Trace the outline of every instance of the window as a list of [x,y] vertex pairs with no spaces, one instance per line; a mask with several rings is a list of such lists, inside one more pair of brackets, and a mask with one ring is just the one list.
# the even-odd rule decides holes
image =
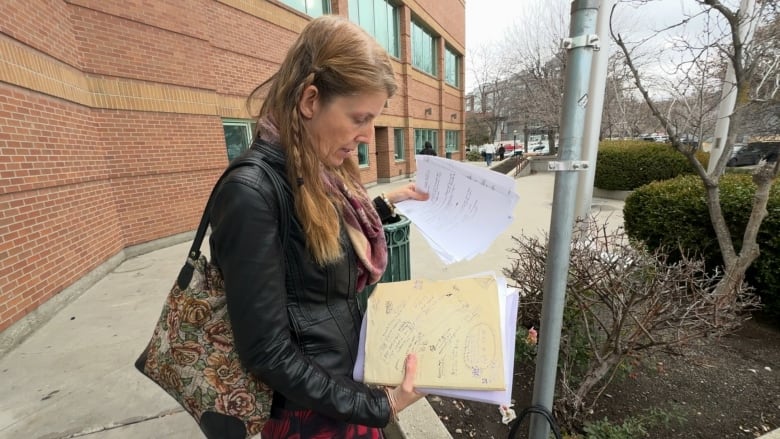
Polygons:
[[306,14],[312,17],[318,17],[330,13],[330,0],[280,0],[285,4]]
[[368,145],[363,143],[359,143],[357,152],[358,154],[358,165],[361,167],[368,167],[369,165],[368,155],[369,151]]
[[399,58],[399,39],[398,12],[397,8],[388,2],[388,0],[349,0],[349,19],[359,25],[374,37],[390,55]]
[[413,66],[433,76],[437,76],[437,61],[436,38],[414,21],[412,21],[412,33],[411,37],[412,51],[412,62]]
[[396,128],[394,131],[394,143],[395,161],[401,161],[405,160],[405,151],[404,130]]
[[423,129],[415,129],[415,151],[418,152],[422,150],[426,141],[430,142],[435,150],[438,151],[438,139],[437,130]]
[[459,87],[460,75],[459,60],[459,56],[447,47],[445,50],[445,81],[449,84],[455,87]]
[[460,131],[448,130],[445,133],[445,146],[446,152],[455,152],[459,150],[460,140]]
[[245,120],[238,120],[224,119],[223,125],[228,161],[231,161],[237,157],[249,147],[252,140],[255,122]]

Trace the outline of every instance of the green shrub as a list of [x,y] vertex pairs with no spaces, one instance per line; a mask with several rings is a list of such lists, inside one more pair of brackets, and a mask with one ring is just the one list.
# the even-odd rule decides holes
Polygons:
[[[624,223],[626,231],[630,238],[643,242],[651,248],[666,247],[672,255],[679,257],[679,249],[701,255],[710,269],[721,266],[723,262],[708,212],[704,187],[699,177],[688,175],[661,182],[655,182],[637,189],[626,200],[624,208]],[[755,288],[764,305],[764,311],[770,315],[780,316],[780,182],[775,181],[771,189],[767,208],[768,214],[759,230],[757,240],[760,246],[760,254],[746,274],[746,281]],[[750,175],[741,174],[725,174],[720,181],[720,193],[722,210],[737,251],[741,246],[741,241],[752,207],[755,188]]]
[[[595,175],[594,186],[603,189],[629,191],[648,183],[673,178],[679,175],[694,173],[694,169],[685,156],[667,144],[631,140],[629,141],[602,141],[599,146]],[[696,156],[706,169],[708,157],[707,153],[699,152]]]
[[468,151],[466,154],[466,160],[469,161],[480,161],[484,160],[484,159],[481,154],[477,151],[471,150],[473,151]]
[[679,413],[681,408],[675,406],[672,410],[668,410],[653,408],[638,416],[627,417],[621,424],[612,423],[606,417],[605,419],[587,423],[584,429],[587,439],[632,439],[648,437],[648,429],[658,426],[662,426],[667,429],[672,428],[677,425],[683,425],[686,421],[686,416]]

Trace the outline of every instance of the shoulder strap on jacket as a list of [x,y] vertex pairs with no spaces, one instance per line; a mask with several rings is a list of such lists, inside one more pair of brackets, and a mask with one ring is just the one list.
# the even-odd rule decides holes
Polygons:
[[291,206],[288,199],[285,195],[287,185],[265,160],[260,156],[249,154],[244,154],[230,163],[213,188],[208,200],[185,263],[177,278],[177,285],[183,290],[188,286],[192,276],[195,262],[201,255],[200,249],[210,222],[210,213],[216,193],[226,176],[236,169],[243,166],[259,166],[269,178],[274,187],[279,205],[280,217],[280,229],[283,248],[286,248],[290,222]]

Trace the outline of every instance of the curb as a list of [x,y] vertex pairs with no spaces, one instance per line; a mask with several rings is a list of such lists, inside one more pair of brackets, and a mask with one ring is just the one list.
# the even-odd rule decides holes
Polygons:
[[779,428],[772,431],[757,438],[758,439],[780,439],[780,428]]
[[386,439],[451,439],[452,437],[426,399],[423,398],[400,413],[398,422],[392,423],[383,430]]

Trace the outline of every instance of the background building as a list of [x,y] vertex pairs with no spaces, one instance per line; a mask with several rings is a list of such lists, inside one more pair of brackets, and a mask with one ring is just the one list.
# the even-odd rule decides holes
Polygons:
[[155,0],[7,0],[0,2],[0,322],[0,332],[36,312],[44,302],[56,307],[53,297],[86,276],[125,256],[125,248],[194,230],[211,187],[230,159],[250,142],[253,122],[244,102],[247,95],[274,72],[290,44],[311,18],[329,12],[348,17],[377,38],[392,55],[400,90],[377,121],[374,144],[359,146],[363,182],[369,184],[407,177],[415,172],[414,155],[428,139],[441,154],[459,160],[463,155],[463,55],[465,51],[465,0]]

